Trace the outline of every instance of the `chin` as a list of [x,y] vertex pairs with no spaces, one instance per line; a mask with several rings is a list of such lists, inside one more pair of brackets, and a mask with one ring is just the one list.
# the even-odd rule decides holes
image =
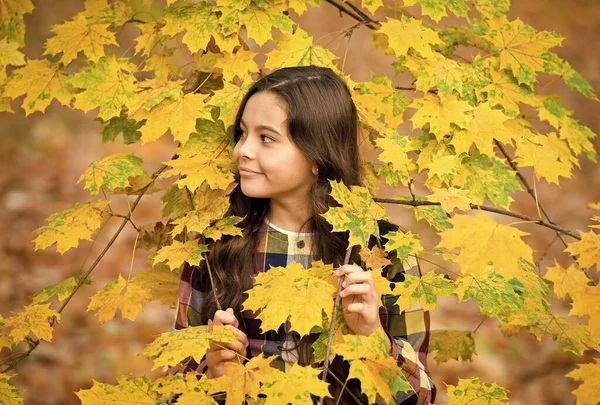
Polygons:
[[245,188],[242,182],[241,186],[241,190],[243,194],[247,197],[254,198],[269,198],[271,197],[267,194],[269,193],[262,192],[254,187],[248,187],[247,185]]

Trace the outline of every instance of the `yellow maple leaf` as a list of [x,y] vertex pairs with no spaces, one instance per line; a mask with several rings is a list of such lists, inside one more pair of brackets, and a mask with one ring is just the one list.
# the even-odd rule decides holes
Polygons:
[[437,296],[449,296],[453,295],[455,288],[452,283],[441,274],[430,272],[421,277],[414,276],[410,274],[405,274],[405,280],[396,284],[393,294],[400,296],[397,302],[401,310],[410,310],[418,302],[421,308],[426,311],[434,309],[437,305]]
[[384,151],[377,156],[378,160],[389,164],[393,170],[395,170],[399,177],[397,180],[407,185],[411,178],[411,174],[413,174],[417,167],[413,160],[409,157],[408,153],[415,149],[411,142],[409,137],[405,136],[400,136],[396,131],[386,130],[384,137],[375,139],[376,145]]
[[16,375],[11,375],[0,373],[0,398],[2,398],[3,404],[10,405],[21,405],[24,403],[23,399],[21,395],[22,390],[18,388],[9,384],[8,385],[8,381]]
[[0,40],[0,83],[4,83],[6,77],[6,66],[11,65],[16,66],[20,66],[26,64],[23,54],[17,49],[21,46],[16,42],[10,42],[5,38]]
[[394,359],[389,356],[389,343],[388,338],[382,330],[377,330],[368,336],[352,335],[345,335],[343,344],[333,346],[331,356],[338,355],[350,362],[350,369],[348,379],[357,378],[361,381],[361,391],[368,396],[369,403],[375,403],[378,395],[387,403],[392,403],[394,395],[398,392],[407,392],[413,390],[402,374],[402,370]]
[[196,53],[201,49],[205,50],[211,37],[211,33],[218,31],[218,20],[215,12],[217,11],[216,6],[208,2],[202,2],[197,4],[182,4],[168,10],[164,17],[166,24],[161,30],[163,34],[174,36],[185,30],[185,34],[182,38],[182,42],[186,44],[192,53]]
[[144,175],[141,165],[143,161],[139,158],[132,154],[115,154],[98,160],[91,163],[87,170],[81,175],[77,183],[86,180],[85,189],[89,189],[91,194],[95,195],[99,193],[101,188],[106,187],[109,191],[119,187],[126,187],[130,186],[129,177]]
[[474,110],[466,101],[458,100],[456,96],[452,95],[443,100],[432,94],[426,93],[423,98],[415,99],[408,108],[418,109],[411,119],[415,128],[420,128],[429,122],[430,126],[429,131],[434,134],[438,140],[442,140],[442,138],[453,130],[451,124],[457,125],[458,127],[467,128],[472,118],[464,113]]
[[[36,304],[44,302],[52,298],[53,297],[57,297],[58,301],[61,302],[71,295],[74,290],[81,281],[83,277],[78,275],[70,277],[54,285],[45,288],[34,295],[32,301],[33,304]],[[81,284],[91,284],[91,280],[87,279]]]
[[87,112],[99,108],[98,117],[106,121],[113,117],[119,117],[123,108],[131,108],[138,102],[137,95],[138,88],[134,83],[136,78],[127,72],[135,71],[135,66],[126,59],[118,59],[112,54],[101,59],[94,65],[85,70],[78,73],[69,79],[69,83],[75,87],[85,90],[75,95],[74,107]]
[[597,286],[585,286],[578,291],[570,292],[571,296],[573,299],[572,307],[569,313],[571,315],[584,316],[589,315],[588,326],[591,332],[597,337],[600,332],[600,305],[597,304],[600,302],[600,286],[596,285]]
[[510,68],[517,79],[520,83],[524,83],[532,87],[535,82],[535,72],[544,70],[544,60],[543,56],[550,48],[561,45],[563,38],[559,35],[548,31],[538,32],[528,25],[517,19],[509,22],[504,16],[488,21],[490,29],[485,36],[498,50],[500,60],[499,65],[500,69]]
[[313,38],[300,28],[297,28],[295,34],[290,34],[282,32],[275,35],[274,41],[277,45],[278,49],[270,51],[267,55],[267,59],[265,63],[265,68],[273,70],[284,67],[297,66],[307,66],[312,65],[324,67],[328,67],[336,71],[337,69],[333,63],[338,57],[330,51],[322,46],[313,44]]
[[139,272],[130,280],[129,284],[138,286],[143,289],[150,291],[152,300],[158,300],[172,308],[176,308],[178,297],[178,291],[180,283],[180,276],[168,269],[153,268],[149,270]]
[[221,239],[224,234],[228,235],[237,236],[243,236],[242,228],[235,226],[240,223],[243,219],[242,217],[234,216],[229,216],[224,218],[220,219],[213,225],[205,230],[203,233],[205,237],[215,240]]
[[12,348],[10,347],[15,343],[13,338],[10,335],[10,331],[6,326],[6,321],[0,314],[0,350],[4,347]]
[[146,120],[146,123],[139,129],[142,133],[142,143],[154,141],[159,138],[170,128],[175,140],[183,144],[188,141],[190,134],[194,132],[197,118],[211,119],[209,112],[203,112],[205,95],[193,93],[189,93],[175,100],[166,99],[149,111],[143,108],[139,109],[132,114],[131,118],[137,121]]
[[600,235],[592,231],[581,234],[581,240],[569,243],[568,247],[564,250],[573,255],[579,255],[578,262],[580,267],[587,269],[595,265],[597,269],[600,269]]
[[405,232],[401,231],[386,232],[385,238],[388,240],[385,244],[385,250],[390,251],[394,250],[398,259],[403,260],[407,259],[411,255],[418,255],[423,252],[423,248],[421,244],[419,235],[416,235],[409,231]]
[[575,120],[570,117],[565,117],[559,121],[559,135],[561,139],[566,140],[574,154],[577,155],[584,153],[591,161],[596,161],[597,155],[592,141],[594,140],[595,135],[590,128],[580,124],[577,120]]
[[125,404],[153,405],[159,402],[160,395],[152,389],[154,384],[146,377],[142,376],[135,377],[130,374],[118,377],[118,381],[117,385],[113,385],[99,382],[92,379],[93,384],[91,388],[87,389],[81,389],[75,392],[83,405],[90,405],[110,402],[116,404],[120,403]]
[[365,187],[355,186],[347,187],[341,182],[330,180],[330,184],[332,188],[331,195],[343,207],[330,207],[329,210],[322,215],[333,227],[333,232],[344,232],[349,231],[349,240],[350,246],[357,245],[366,246],[370,235],[379,236],[379,229],[377,220],[389,219],[386,211],[382,206],[373,201],[372,197],[369,192]]
[[53,214],[46,219],[48,225],[40,227],[33,232],[37,236],[34,240],[35,244],[35,250],[45,249],[56,243],[58,252],[63,253],[73,247],[77,247],[79,243],[79,239],[90,240],[93,232],[100,227],[105,207],[111,202],[107,200],[99,200],[92,202],[87,202],[82,204],[78,203],[72,208]]
[[435,359],[437,364],[443,363],[453,359],[465,361],[472,361],[472,355],[476,353],[475,343],[472,331],[454,330],[432,330],[429,344],[429,352],[435,352]]
[[440,203],[445,212],[452,213],[456,209],[462,211],[466,211],[471,209],[470,203],[472,199],[470,198],[465,190],[452,187],[447,188],[440,188],[435,190],[432,194],[428,196],[428,200],[431,201],[440,202]]
[[512,77],[511,75],[502,70],[498,70],[491,68],[489,72],[491,83],[482,88],[476,90],[479,94],[484,93],[487,95],[487,99],[491,107],[499,105],[503,108],[505,113],[512,117],[516,116],[520,112],[519,103],[523,103],[532,106],[538,106],[539,102],[531,90],[524,86],[519,86]]
[[46,60],[29,60],[25,66],[14,70],[9,77],[4,90],[4,95],[14,99],[21,95],[26,94],[23,104],[26,116],[36,111],[44,111],[54,98],[64,105],[69,106],[70,102],[74,95],[73,87],[67,81],[68,76],[58,64],[54,64]]
[[366,247],[361,247],[360,254],[361,259],[365,262],[366,268],[374,270],[381,270],[385,266],[391,264],[391,261],[387,257],[387,252],[375,245],[370,250],[365,248]]
[[323,371],[309,366],[303,367],[293,363],[289,370],[285,372],[273,372],[266,376],[262,376],[262,384],[261,393],[266,395],[266,399],[264,405],[278,405],[286,403],[309,405],[314,404],[310,394],[323,398],[326,397],[331,397],[328,390],[328,384],[320,379],[319,374]]
[[249,72],[258,72],[259,68],[254,59],[258,54],[254,52],[241,48],[235,53],[223,52],[223,57],[217,60],[217,61],[213,67],[222,69],[225,82],[230,82],[237,76],[244,82],[249,76]]
[[416,56],[408,56],[404,65],[412,74],[416,81],[416,90],[426,92],[433,88],[437,89],[437,93],[441,100],[443,100],[456,91],[459,95],[463,93],[463,85],[466,80],[467,72],[466,68],[461,64],[438,53],[434,53],[433,55],[427,58],[423,58]]
[[157,253],[154,259],[154,264],[166,261],[169,267],[172,271],[177,269],[185,262],[198,267],[204,258],[203,253],[208,252],[208,246],[203,244],[198,244],[198,240],[190,240],[184,243],[176,240],[174,240],[172,244],[161,248]]
[[572,297],[585,287],[588,285],[589,280],[586,276],[583,271],[577,268],[573,265],[569,266],[566,270],[555,261],[555,265],[552,267],[548,267],[546,274],[544,275],[544,279],[553,282],[554,286],[553,288],[558,298],[565,298],[568,294]]
[[568,373],[566,376],[576,381],[583,382],[572,392],[577,398],[576,405],[585,405],[597,403],[598,397],[598,393],[597,388],[600,383],[600,364],[595,359],[593,362],[585,364],[578,364],[575,369]]
[[443,43],[437,32],[424,26],[422,21],[403,15],[400,19],[388,18],[386,22],[382,23],[378,31],[380,33],[387,35],[389,43],[389,47],[394,51],[396,56],[400,57],[408,54],[409,47],[414,49],[425,58],[434,57],[434,52],[431,48],[431,45],[438,45]]
[[[548,182],[558,184],[560,175],[569,179],[572,175],[573,166],[579,167],[579,163],[576,157],[573,155],[565,141],[559,139],[554,132],[544,135],[534,132],[522,127],[516,129],[516,143],[515,162],[521,167],[532,166],[537,179],[544,177]],[[511,126],[514,128],[519,124],[516,124]]]
[[483,383],[478,378],[464,379],[459,378],[458,384],[454,386],[446,384],[448,391],[449,400],[448,405],[462,405],[466,404],[475,405],[502,405],[508,403],[508,390],[493,383]]
[[105,45],[118,45],[115,39],[114,33],[108,30],[109,24],[97,23],[93,21],[89,21],[84,12],[80,12],[73,19],[58,25],[54,25],[51,30],[56,35],[48,39],[46,43],[44,55],[54,55],[62,53],[60,61],[67,65],[76,58],[78,53],[82,51],[92,62],[96,63],[105,55],[104,48]]
[[27,14],[33,12],[34,6],[31,0],[3,0],[0,4],[0,20],[7,20],[10,16]]
[[100,291],[92,297],[86,311],[97,310],[98,318],[101,323],[113,319],[115,316],[117,309],[121,310],[122,317],[133,321],[142,310],[141,300],[150,300],[152,296],[149,290],[138,285],[129,283],[119,274],[118,279],[109,283]]
[[455,131],[451,141],[457,155],[459,155],[464,152],[468,153],[471,145],[474,143],[482,154],[492,157],[494,157],[494,139],[506,144],[512,144],[512,140],[516,137],[510,129],[503,124],[511,118],[502,112],[503,111],[491,109],[488,102],[479,104],[472,112],[472,115],[466,130]]
[[143,24],[136,23],[135,25],[142,33],[135,38],[136,43],[135,50],[135,54],[140,54],[143,56],[150,56],[156,45],[163,42],[167,37],[163,33],[161,29],[161,23],[156,21]]
[[256,286],[247,291],[248,296],[243,305],[245,310],[260,311],[256,317],[262,321],[261,326],[262,331],[278,330],[279,326],[288,320],[291,324],[291,329],[303,335],[307,335],[314,326],[322,326],[322,312],[329,315],[333,310],[333,299],[337,290],[328,281],[313,276],[298,263],[293,262],[285,267],[272,267],[267,271],[258,274],[255,279]]
[[[136,84],[137,88],[137,104],[129,109],[129,114],[132,115],[141,108],[143,108],[147,111],[149,111],[166,99],[177,100],[184,95],[182,85],[185,81],[181,80],[163,80],[163,78],[145,80]],[[154,66],[150,66],[150,68],[157,68]]]
[[294,9],[298,15],[302,15],[307,9],[307,5],[315,6],[315,7],[320,5],[320,0],[288,0],[289,7]]
[[149,357],[155,357],[153,370],[159,367],[176,365],[191,356],[199,363],[205,354],[210,344],[210,340],[223,343],[232,343],[237,342],[238,338],[237,334],[223,325],[211,325],[210,330],[208,325],[202,325],[200,326],[193,326],[160,334],[154,341],[146,346],[142,353]]
[[455,260],[460,266],[462,274],[477,274],[485,270],[488,264],[493,263],[498,272],[506,278],[519,277],[522,272],[520,264],[521,259],[533,263],[532,249],[520,238],[529,234],[508,225],[498,224],[495,220],[479,209],[474,216],[457,214],[449,220],[453,227],[440,232],[441,242],[435,247],[448,249],[461,248]]
[[288,9],[286,2],[271,2],[269,7],[263,9],[254,3],[250,3],[250,6],[242,10],[239,16],[240,23],[245,25],[248,33],[248,37],[253,39],[260,47],[271,38],[271,31],[272,27],[278,28],[281,32],[292,33],[292,29],[293,21],[286,15],[282,13]]
[[403,112],[408,108],[410,101],[401,91],[397,90],[391,80],[387,76],[371,73],[371,81],[357,83],[353,95],[353,99],[361,103],[366,110],[373,113],[374,117],[378,118],[382,113],[384,116],[384,122],[394,131],[403,121]]
[[52,341],[52,334],[53,330],[51,325],[60,320],[61,316],[58,312],[50,308],[50,303],[45,304],[32,304],[25,307],[24,311],[15,313],[11,311],[11,316],[5,320],[5,327],[11,330],[9,336],[14,339],[15,343],[23,340],[31,331],[39,340]]
[[246,81],[241,87],[229,82],[224,82],[224,87],[220,90],[216,91],[212,98],[205,104],[207,104],[204,108],[203,113],[206,118],[211,120],[210,111],[214,107],[219,107],[219,120],[223,121],[224,127],[226,129],[230,127],[234,122],[236,113],[242,100],[251,85],[250,81]]

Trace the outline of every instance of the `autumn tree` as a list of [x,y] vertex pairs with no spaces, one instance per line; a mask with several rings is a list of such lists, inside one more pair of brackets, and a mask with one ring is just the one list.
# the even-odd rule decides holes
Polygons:
[[[94,263],[82,274],[40,290],[23,310],[0,318],[0,346],[15,351],[0,364],[0,404],[22,404],[21,392],[8,381],[42,340],[49,341],[67,303],[85,282],[126,225],[137,230],[136,246],[148,250],[149,269],[132,277],[120,276],[90,298],[87,310],[96,312],[101,323],[120,315],[134,322],[146,300],[160,300],[172,305],[183,263],[200,265],[209,249],[205,239],[219,240],[223,235],[241,236],[238,217],[226,216],[234,183],[231,134],[235,110],[248,87],[258,76],[285,66],[317,65],[331,68],[344,78],[358,108],[365,140],[377,150],[377,161],[364,163],[368,181],[362,188],[331,182],[333,198],[341,204],[324,215],[336,232],[347,232],[349,247],[357,246],[382,295],[394,295],[401,310],[417,305],[433,311],[441,295],[476,301],[483,316],[499,319],[501,331],[508,337],[524,329],[541,340],[546,335],[577,356],[600,350],[600,288],[593,275],[600,265],[600,215],[593,216],[589,231],[567,230],[547,217],[534,189],[541,179],[558,187],[561,177],[568,179],[583,158],[596,162],[592,131],[578,121],[557,95],[540,95],[537,86],[538,73],[553,75],[574,91],[598,101],[589,83],[553,51],[564,39],[552,32],[539,31],[518,19],[508,19],[509,0],[405,0],[392,11],[379,0],[211,0],[203,1],[167,0],[163,2],[86,0],[83,10],[50,30],[42,57],[28,60],[20,50],[26,45],[24,16],[34,10],[31,0],[0,1],[0,112],[22,114],[43,113],[54,100],[67,108],[95,112],[103,126],[102,141],[141,145],[169,135],[178,148],[169,162],[155,162],[156,170],[146,174],[136,153],[116,154],[92,162],[77,182],[95,197],[47,217],[47,224],[34,231],[35,249],[55,248],[61,254],[94,236],[105,221],[121,221],[120,227]],[[175,392],[179,401],[212,404],[225,396],[228,403],[312,403],[311,396],[328,397],[328,385],[320,380],[328,361],[338,355],[350,363],[350,378],[358,378],[370,403],[410,389],[402,372],[386,353],[385,337],[376,332],[367,338],[343,333],[336,320],[339,287],[330,264],[315,262],[308,270],[295,263],[260,275],[244,306],[259,310],[264,330],[275,329],[288,320],[297,333],[322,332],[323,367],[294,367],[287,374],[270,367],[271,358],[254,358],[243,364],[227,364],[227,375],[210,381],[204,376],[168,374],[156,380],[130,375],[120,376],[117,386],[95,381],[91,389],[76,392],[83,403],[170,403]],[[363,29],[371,31],[373,47],[394,58],[395,73],[408,73],[413,81],[397,86],[389,76],[373,73],[370,81],[354,82],[343,62],[290,19],[289,9],[301,15],[308,7],[335,7],[357,21],[344,34]],[[389,252],[406,261],[421,259],[424,251],[419,234],[404,230],[389,235],[382,249],[366,249],[370,235],[378,236],[377,220],[389,218],[385,206],[401,204],[440,235],[435,253],[460,269],[460,274],[446,274],[440,269],[393,284],[381,275]],[[225,342],[236,338],[226,328],[204,326],[163,333],[142,351],[157,367],[174,366],[189,357],[201,360],[211,339]],[[522,239],[527,233],[512,224],[501,224],[488,213],[500,214],[554,230],[574,260],[567,269],[557,264],[538,275],[531,246]],[[449,404],[462,404],[485,396],[490,404],[507,403],[509,390],[473,377],[448,388]],[[469,359],[475,351],[472,332],[438,331],[430,343],[442,359]],[[574,391],[578,404],[595,404],[600,367],[594,362],[580,365],[566,376],[583,383]],[[148,224],[134,224],[132,214],[150,193],[160,193],[164,204],[161,217]],[[540,217],[528,217],[510,209],[518,191],[527,191],[540,207]],[[184,71],[172,58],[179,41],[194,55],[193,66]],[[302,301],[277,299],[282,288],[309,294],[315,301],[309,310]],[[375,196],[381,184],[410,191],[410,196],[386,199]],[[120,195],[137,196],[127,212],[114,212],[110,203]],[[120,43],[115,32],[127,25],[134,25],[139,32],[133,43]],[[570,300],[569,315],[557,313],[550,304],[552,298]],[[259,66],[255,50],[271,40],[276,46]],[[171,186],[162,190],[154,184],[157,178],[173,178]],[[438,24],[449,12],[460,24]],[[520,169],[533,168],[534,179],[525,179]],[[382,7],[386,9],[385,21],[372,17]],[[410,121],[413,131],[398,131],[404,121]],[[430,191],[425,196],[414,193],[417,184]],[[461,57],[460,49],[471,49],[474,58]],[[418,4],[419,17],[407,9]],[[156,287],[168,284],[170,293]],[[589,206],[600,211],[600,203]]]

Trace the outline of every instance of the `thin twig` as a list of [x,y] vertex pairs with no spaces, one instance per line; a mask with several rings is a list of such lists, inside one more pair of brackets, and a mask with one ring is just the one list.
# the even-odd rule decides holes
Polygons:
[[[341,301],[340,292],[342,288],[342,284],[345,278],[345,275],[341,275],[339,279],[335,302],[333,312],[331,318],[330,328],[329,330],[328,341],[325,354],[324,365],[324,370],[322,380],[325,381],[326,379],[329,366],[329,358],[333,336],[335,330],[337,314]],[[349,246],[346,253],[343,265],[348,264],[353,246]]]
[[[367,27],[368,27],[373,30],[374,30],[378,29],[376,27],[371,24],[374,23],[378,24],[378,23],[370,19],[366,20],[362,18],[358,15],[333,0],[324,0],[328,3],[329,3],[335,7],[342,12],[347,14],[358,21],[365,22]],[[371,22],[368,21],[370,20]]]

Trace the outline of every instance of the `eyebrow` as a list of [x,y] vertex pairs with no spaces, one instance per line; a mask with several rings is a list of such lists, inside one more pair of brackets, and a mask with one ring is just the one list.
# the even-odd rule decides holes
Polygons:
[[[279,135],[281,135],[281,133],[274,128],[270,126],[260,124],[262,125],[256,125],[256,129],[260,130],[263,129],[269,130]],[[247,126],[242,119],[240,119],[240,123],[245,126]]]

